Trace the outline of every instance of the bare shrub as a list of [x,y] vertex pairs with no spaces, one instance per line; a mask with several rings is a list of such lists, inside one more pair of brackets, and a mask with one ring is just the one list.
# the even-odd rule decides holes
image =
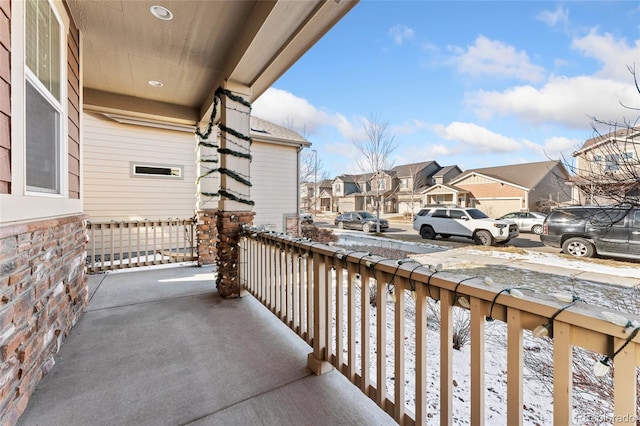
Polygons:
[[[453,307],[453,337],[452,344],[454,349],[459,350],[470,342],[470,314],[468,310],[456,307]],[[430,328],[434,330],[439,331],[441,327],[441,315],[440,302],[429,298],[428,300],[427,315],[427,323]]]
[[339,237],[333,233],[332,229],[319,228],[313,224],[306,224],[301,227],[302,236],[305,238],[308,238],[315,242],[326,243],[334,243],[338,241]]

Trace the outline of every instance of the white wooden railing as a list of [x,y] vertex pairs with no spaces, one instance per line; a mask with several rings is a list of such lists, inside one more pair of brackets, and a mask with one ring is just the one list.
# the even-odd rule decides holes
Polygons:
[[110,270],[130,268],[179,262],[189,262],[197,259],[196,246],[194,241],[196,222],[193,218],[185,219],[152,220],[132,221],[114,221],[98,223],[92,222],[87,223],[88,242],[87,247],[87,266],[89,273],[98,273]]
[[[460,276],[408,260],[396,261],[358,252],[349,252],[333,247],[246,228],[241,239],[241,284],[302,338],[314,348],[308,364],[318,375],[335,367],[396,420],[400,424],[457,424],[460,419],[454,419],[454,407],[461,403],[453,394],[461,375],[454,367],[454,320],[458,310],[469,315],[468,401],[464,401],[471,425],[498,424],[485,409],[488,391],[497,392],[486,384],[485,364],[490,361],[485,353],[488,327],[492,334],[501,333],[506,355],[504,374],[499,379],[505,382],[503,424],[514,425],[525,424],[526,407],[532,404],[530,395],[525,402],[524,381],[530,379],[522,371],[533,351],[525,348],[525,340],[549,346],[549,362],[540,366],[548,371],[538,374],[549,379],[549,422],[556,425],[635,424],[638,420],[638,367],[640,363],[640,337],[637,333],[640,317],[619,313],[608,314],[605,310],[586,305],[571,297],[568,301],[533,292],[520,288],[503,288],[487,280]],[[576,389],[576,362],[590,362],[580,374],[580,380],[609,382],[613,394],[594,397],[597,415],[576,403],[571,393]],[[605,355],[613,359],[614,368],[603,377],[596,377],[591,368]],[[439,369],[439,384],[427,382],[427,369]],[[436,320],[439,324],[438,337],[432,338],[428,331]],[[437,319],[428,310],[439,299]],[[438,350],[430,352],[438,359],[427,359],[428,349],[435,344]],[[548,331],[549,337],[534,337],[533,330],[539,336]],[[434,408],[432,394],[438,392]]]

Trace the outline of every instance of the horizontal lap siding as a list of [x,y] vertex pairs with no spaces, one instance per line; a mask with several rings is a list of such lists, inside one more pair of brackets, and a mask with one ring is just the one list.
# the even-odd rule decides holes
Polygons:
[[296,214],[297,206],[297,147],[291,147],[254,142],[252,146],[251,180],[252,184],[251,197],[255,204],[254,209],[256,213],[254,225],[266,225],[277,231],[283,231],[284,214]]
[[10,48],[10,1],[6,0],[0,0],[0,193],[7,194],[11,192],[11,150],[10,127],[11,114],[10,105],[11,84],[10,71],[10,61],[11,57]]
[[69,198],[76,199],[80,199],[80,110],[79,87],[79,76],[80,74],[78,56],[79,58],[79,33],[73,22],[71,22],[68,36],[67,57],[68,81],[68,166]]
[[[195,208],[196,174],[196,157],[194,136],[189,133],[120,124],[98,116],[84,114],[84,207],[92,222],[115,219],[123,220],[182,218],[193,217]],[[183,166],[184,179],[130,177],[130,161],[144,163]]]

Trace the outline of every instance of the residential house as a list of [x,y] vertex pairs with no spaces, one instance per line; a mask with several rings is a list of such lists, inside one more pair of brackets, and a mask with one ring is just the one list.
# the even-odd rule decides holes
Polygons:
[[391,172],[395,173],[397,181],[397,189],[395,195],[397,202],[397,212],[402,214],[411,213],[423,206],[423,196],[420,194],[429,187],[437,183],[441,183],[446,182],[462,171],[456,166],[441,167],[436,161],[428,161],[424,162],[402,165],[394,167]]
[[[195,215],[196,197],[195,184],[197,177],[197,157],[193,126],[155,127],[151,124],[140,125],[127,118],[110,114],[85,113],[83,117],[84,125],[84,211],[91,222],[102,222],[128,220],[160,220],[170,218],[189,218]],[[279,232],[285,231],[287,219],[296,220],[298,207],[297,192],[295,183],[298,166],[298,150],[311,144],[296,132],[251,115],[250,123],[252,141],[251,152],[254,166],[251,173],[251,197],[255,204],[253,209],[255,213],[254,224]],[[131,149],[131,141],[135,141],[136,149]]]
[[300,195],[301,199],[301,207],[309,212],[314,212],[333,211],[332,207],[333,203],[332,194],[332,179],[323,179],[316,184],[313,182],[305,182],[301,184],[301,191]]
[[447,183],[435,185],[424,192],[425,204],[429,201],[433,201],[433,196],[442,196],[442,202],[446,204],[450,203],[465,207],[477,207],[491,217],[497,217],[513,211],[540,211],[552,204],[557,205],[571,202],[571,198],[567,184],[570,176],[563,164],[558,161],[545,161],[539,162],[473,169],[465,171]]
[[573,198],[578,204],[589,205],[621,204],[633,199],[636,203],[640,194],[640,127],[620,129],[588,139],[579,150],[573,153],[575,160],[574,176],[572,180]]
[[370,189],[370,185],[364,175],[356,175],[344,174],[334,178],[332,182],[332,194],[335,200],[333,204],[336,208],[338,212],[361,210],[365,209],[365,202],[363,193]]
[[[247,183],[258,184],[251,171],[268,158],[256,147],[252,163],[248,138],[251,132],[250,105],[357,3],[353,1],[316,1],[170,2],[171,10],[147,1],[1,0],[0,5],[0,245],[1,287],[0,344],[3,366],[0,384],[0,424],[14,424],[36,386],[53,361],[53,356],[89,302],[85,271],[86,218],[83,173],[93,165],[84,163],[85,113],[123,116],[139,125],[153,126],[148,132],[160,137],[157,150],[169,149],[170,142],[157,129],[199,125],[203,130],[196,141],[197,185],[193,183],[200,241],[223,250],[213,250],[220,266],[216,284],[221,297],[239,297],[238,250],[227,250],[237,243],[239,225],[253,222],[253,205],[262,201]],[[187,160],[178,156],[169,163],[168,173],[184,173],[185,182],[194,176],[174,167]],[[220,173],[205,174],[207,163],[218,155]],[[140,193],[156,191],[161,184],[151,187],[141,185]],[[102,142],[107,148],[116,135],[108,135]],[[130,151],[138,150],[137,139],[130,139]],[[152,160],[165,165],[168,156]],[[168,192],[166,205],[172,205],[172,192]]]
[[422,206],[424,198],[421,194],[425,189],[438,182],[447,182],[462,171],[456,166],[441,167],[436,161],[427,161],[396,166],[387,171],[382,171],[377,174],[372,173],[356,175],[342,175],[335,178],[333,182],[333,196],[336,201],[334,205],[338,206],[339,211],[360,210],[376,211],[377,206],[376,200],[380,200],[380,213],[408,213]]

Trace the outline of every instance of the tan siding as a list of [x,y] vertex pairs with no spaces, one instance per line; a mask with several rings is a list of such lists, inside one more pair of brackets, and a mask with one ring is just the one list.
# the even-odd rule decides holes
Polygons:
[[475,207],[481,210],[491,217],[496,218],[508,213],[522,210],[526,206],[523,206],[523,200],[519,199],[484,199],[480,200],[477,200]]
[[496,182],[481,184],[469,184],[466,180],[455,185],[472,193],[475,198],[496,197],[525,197],[525,191],[519,188],[506,184],[502,185]]
[[0,193],[7,194],[11,192],[11,156],[10,123],[11,116],[10,101],[11,88],[10,67],[11,54],[10,51],[10,14],[11,4],[9,0],[1,0],[0,3]]
[[253,160],[251,164],[251,197],[255,203],[254,210],[256,214],[254,222],[257,225],[267,225],[278,231],[283,231],[284,214],[295,214],[297,206],[297,151],[296,147],[290,147],[254,142],[252,149]]
[[[92,221],[98,221],[116,219],[152,219],[185,218],[193,216],[195,208],[196,175],[195,158],[195,141],[193,135],[188,133],[119,124],[98,116],[84,114],[84,208]],[[142,178],[130,176],[130,161],[183,166],[184,179]]]
[[80,199],[80,136],[80,102],[78,89],[79,85],[79,65],[77,59],[79,51],[78,45],[79,33],[73,22],[71,22],[67,39],[67,59],[68,101],[68,178],[69,198]]

